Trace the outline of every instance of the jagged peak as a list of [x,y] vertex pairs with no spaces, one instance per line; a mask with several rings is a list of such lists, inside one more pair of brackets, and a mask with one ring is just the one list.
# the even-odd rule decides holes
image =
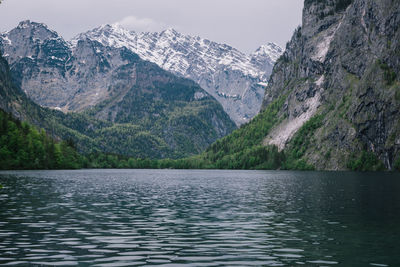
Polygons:
[[18,29],[33,28],[43,28],[51,32],[55,33],[55,31],[49,29],[49,28],[46,24],[32,21],[30,20],[25,20],[20,22],[16,28]]
[[25,20],[20,22],[19,23],[17,27],[18,28],[26,28],[30,26],[31,25],[31,21],[29,20]]
[[135,32],[127,29],[119,23],[117,22],[118,23],[108,24],[104,24],[94,30],[101,31],[105,31],[117,33],[122,33],[127,34],[125,33],[130,33]]
[[270,60],[276,61],[281,55],[284,52],[282,48],[277,44],[272,42],[267,42],[269,43],[260,46],[255,52],[251,54],[252,57],[263,56],[268,56],[272,59]]
[[39,40],[42,41],[52,39],[56,39],[65,42],[63,38],[55,31],[50,29],[46,24],[42,23],[35,22],[30,20],[24,20],[19,23],[15,28],[2,34],[3,38],[10,38],[12,39],[15,34],[19,35],[19,32],[22,31],[29,35],[35,39],[35,41]]
[[[199,51],[198,58],[202,64],[209,66],[209,71],[213,71],[220,66],[224,66],[229,69],[242,72],[246,75],[259,78],[263,80],[266,74],[263,62],[267,64],[272,64],[279,58],[282,53],[282,49],[276,44],[271,42],[264,45],[259,48],[257,53],[247,54],[227,44],[219,43],[193,35],[184,34],[171,27],[159,32],[136,32],[127,30],[124,26],[118,23],[112,24],[105,24],[81,34],[71,40],[72,46],[76,46],[78,41],[86,38],[97,41],[106,46],[121,48],[119,47],[125,47],[136,53],[144,59],[151,61],[171,71],[177,72],[181,75],[185,76],[191,61],[180,54],[180,49],[188,49],[188,51]],[[177,43],[182,44],[182,47],[176,47],[166,50],[170,45],[174,46]],[[197,69],[196,71],[201,72],[206,70]],[[175,48],[177,52],[172,52]]]
[[24,20],[19,23],[17,27],[12,30],[7,32],[8,33],[9,33],[14,30],[29,29],[31,30],[32,34],[34,34],[39,31],[36,30],[43,30],[48,33],[50,33],[52,38],[62,38],[56,31],[52,30],[44,23],[35,22],[30,20]]
[[164,35],[162,34],[166,35],[170,35],[173,36],[182,35],[179,32],[174,29],[175,28],[169,27],[171,28],[168,28],[160,32],[162,33],[159,34]]
[[96,28],[96,29],[103,30],[114,29],[120,27],[120,24],[119,23],[111,24],[107,24],[109,23],[105,24],[104,24]]
[[83,38],[82,36],[91,35],[97,35],[116,34],[121,34],[121,33],[125,34],[131,32],[123,28],[119,23],[116,23],[112,24],[104,24],[100,26],[79,34],[75,37],[72,39]]
[[114,23],[112,24],[104,24],[100,26],[95,28],[79,34],[72,38],[70,42],[73,46],[76,46],[79,40],[87,38],[99,41],[101,43],[107,39],[112,40],[111,36],[115,39],[121,39],[121,37],[128,39],[132,39],[137,34],[133,31],[128,30],[118,23]]
[[259,48],[258,47],[254,53],[267,53],[271,51],[283,52],[281,51],[283,50],[278,44],[271,42],[269,42],[266,44],[261,45]]
[[[27,28],[39,23],[32,22],[29,20],[25,20],[20,22],[19,23],[17,27],[18,28]],[[43,23],[42,25],[44,25]]]

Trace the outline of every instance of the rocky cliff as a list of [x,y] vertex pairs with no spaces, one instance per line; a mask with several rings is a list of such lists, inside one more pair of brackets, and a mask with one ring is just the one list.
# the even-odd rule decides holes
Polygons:
[[280,112],[282,119],[267,136],[264,140],[265,145],[276,145],[281,149],[289,149],[295,145],[291,141],[298,131],[313,117],[318,116],[322,121],[310,136],[311,141],[306,146],[302,158],[319,169],[347,169],[369,158],[376,156],[388,169],[392,169],[395,161],[399,157],[400,139],[400,84],[398,78],[400,67],[400,2],[391,0],[331,0],[327,1],[305,0],[302,27],[296,30],[283,55],[275,66],[264,98],[263,109],[279,97],[284,96],[286,100]]
[[249,123],[211,146],[204,155],[206,162],[224,168],[271,168],[337,170],[372,170],[400,168],[400,84],[399,80],[400,62],[400,2],[392,0],[306,0],[304,5],[302,26],[296,29],[284,52],[275,65],[266,90],[261,112]]

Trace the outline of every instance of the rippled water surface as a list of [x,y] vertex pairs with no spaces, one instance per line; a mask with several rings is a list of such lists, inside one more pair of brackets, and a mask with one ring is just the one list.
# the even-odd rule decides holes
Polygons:
[[240,171],[133,170],[80,170],[76,171],[38,171],[0,172],[0,183],[3,187],[0,191],[0,265],[86,265],[109,266],[159,265],[184,266],[335,266],[400,266],[400,178],[398,174],[380,173],[376,174]]

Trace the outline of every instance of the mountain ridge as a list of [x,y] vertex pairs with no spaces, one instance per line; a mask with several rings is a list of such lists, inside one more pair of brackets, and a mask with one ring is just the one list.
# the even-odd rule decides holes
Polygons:
[[248,121],[258,113],[264,92],[264,86],[259,84],[267,81],[275,61],[283,51],[278,45],[272,43],[262,46],[254,53],[247,55],[228,45],[214,42],[196,36],[184,35],[171,28],[160,32],[150,32],[138,33],[127,30],[116,24],[106,24],[81,34],[72,39],[71,44],[75,45],[79,39],[88,38],[99,42],[107,46],[118,47],[125,47],[138,54],[141,58],[155,63],[161,67],[180,76],[192,79],[222,104],[225,110],[238,125]]
[[[38,47],[26,47],[20,39],[17,44],[12,44],[11,39],[15,39],[15,34],[24,34],[26,39],[31,39],[32,46],[40,46],[47,45],[51,50],[51,46],[58,47],[60,55],[53,56],[53,64],[61,63],[73,58],[73,54],[80,41],[97,41],[105,47],[118,48],[125,47],[138,55],[143,59],[154,63],[164,69],[182,77],[192,79],[221,103],[224,109],[235,123],[239,125],[246,122],[257,114],[261,105],[265,86],[275,61],[283,51],[279,46],[273,43],[269,43],[258,48],[254,53],[247,55],[228,45],[216,43],[209,40],[182,34],[171,28],[160,32],[153,32],[137,33],[127,30],[116,24],[112,25],[107,24],[78,35],[70,41],[65,40],[45,24],[33,22],[27,20],[19,23],[17,27],[0,35],[0,41],[5,51],[4,55],[12,64],[21,58],[28,60],[35,61],[39,55],[34,55]],[[39,91],[31,92],[27,89],[38,85],[40,81],[30,80],[35,84],[24,84],[22,79],[18,85],[35,101],[44,106],[58,108],[64,111],[81,111],[87,108],[86,106],[78,107],[73,105],[72,109],[60,107],[54,100],[45,100]],[[65,88],[62,83],[57,83],[51,91],[61,88],[59,92],[67,102],[69,88]],[[64,74],[68,71],[66,65],[65,70],[60,72],[60,79],[64,78]],[[51,78],[44,75],[39,78],[47,80]],[[28,36],[28,31],[33,28],[31,36]],[[81,59],[82,63],[91,59]],[[50,97],[49,92],[44,97]],[[16,45],[21,47],[19,49],[15,48]],[[97,97],[95,92],[92,97]]]

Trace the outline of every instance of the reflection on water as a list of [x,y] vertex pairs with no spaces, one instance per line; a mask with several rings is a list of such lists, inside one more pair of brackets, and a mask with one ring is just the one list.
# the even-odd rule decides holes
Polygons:
[[83,170],[79,171],[46,171],[0,172],[0,182],[4,187],[0,192],[0,264],[19,265],[33,264],[58,265],[132,266],[136,265],[211,266],[260,266],[400,266],[400,178],[398,174],[381,173],[377,174],[240,171],[115,170]]

